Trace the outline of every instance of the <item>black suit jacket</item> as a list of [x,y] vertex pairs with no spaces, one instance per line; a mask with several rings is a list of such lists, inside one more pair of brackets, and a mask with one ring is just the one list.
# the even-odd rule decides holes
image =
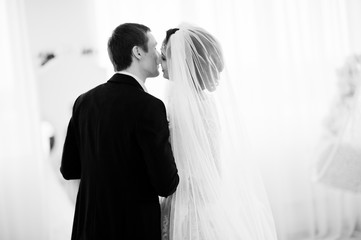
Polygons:
[[115,74],[108,82],[98,86],[78,97],[74,104],[72,116],[70,120],[64,145],[60,171],[65,179],[81,179],[76,204],[72,235],[72,240],[112,240],[161,239],[160,224],[160,209],[158,196],[169,196],[175,191],[179,181],[177,170],[169,142],[169,131],[165,108],[162,101],[146,93],[135,79],[127,75]]

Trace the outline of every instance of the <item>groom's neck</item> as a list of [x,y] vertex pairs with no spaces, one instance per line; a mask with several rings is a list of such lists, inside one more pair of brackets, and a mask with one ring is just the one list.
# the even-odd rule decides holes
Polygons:
[[140,70],[141,69],[139,69],[132,65],[133,66],[131,66],[128,68],[123,71],[125,71],[136,76],[136,77],[144,83],[145,83],[146,79],[146,77],[144,77]]

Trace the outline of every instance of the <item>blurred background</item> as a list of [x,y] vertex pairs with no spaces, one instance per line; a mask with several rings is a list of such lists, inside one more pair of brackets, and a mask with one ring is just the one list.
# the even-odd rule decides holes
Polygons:
[[[229,73],[235,80],[245,127],[263,176],[280,240],[317,239],[361,239],[361,197],[359,193],[361,170],[361,158],[358,149],[337,154],[330,153],[347,131],[357,133],[355,129],[346,131],[345,124],[354,114],[354,102],[359,103],[358,84],[360,80],[361,26],[361,0],[152,0],[0,0],[0,235],[0,239],[55,240],[70,239],[77,185],[77,181],[64,181],[59,172],[62,146],[73,103],[77,96],[93,87],[106,81],[113,75],[112,67],[107,55],[106,42],[114,28],[123,22],[138,22],[150,27],[160,46],[167,29],[175,27],[182,22],[192,23],[206,29],[217,37],[222,44]],[[148,79],[146,85],[150,93],[164,100],[167,81],[160,77]],[[353,147],[358,136],[348,140]]]

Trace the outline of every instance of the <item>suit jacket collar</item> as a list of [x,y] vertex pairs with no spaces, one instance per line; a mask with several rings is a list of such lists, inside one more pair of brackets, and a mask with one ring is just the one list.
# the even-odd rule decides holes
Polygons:
[[143,87],[132,77],[128,75],[124,74],[116,73],[108,80],[108,84],[109,82],[112,83],[125,84],[130,85],[139,89],[143,91],[144,91]]

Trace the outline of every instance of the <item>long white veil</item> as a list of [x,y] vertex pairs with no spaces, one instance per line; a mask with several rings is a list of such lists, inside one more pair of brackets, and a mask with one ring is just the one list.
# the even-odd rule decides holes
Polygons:
[[181,24],[178,31],[171,36],[166,48],[166,54],[170,84],[168,108],[172,146],[180,177],[180,182],[176,192],[172,197],[172,207],[170,219],[170,240],[213,240],[242,239],[253,240],[257,239],[270,240],[277,239],[272,215],[261,179],[256,166],[250,157],[243,127],[231,78],[227,77],[221,48],[217,40],[203,29],[185,24]]

